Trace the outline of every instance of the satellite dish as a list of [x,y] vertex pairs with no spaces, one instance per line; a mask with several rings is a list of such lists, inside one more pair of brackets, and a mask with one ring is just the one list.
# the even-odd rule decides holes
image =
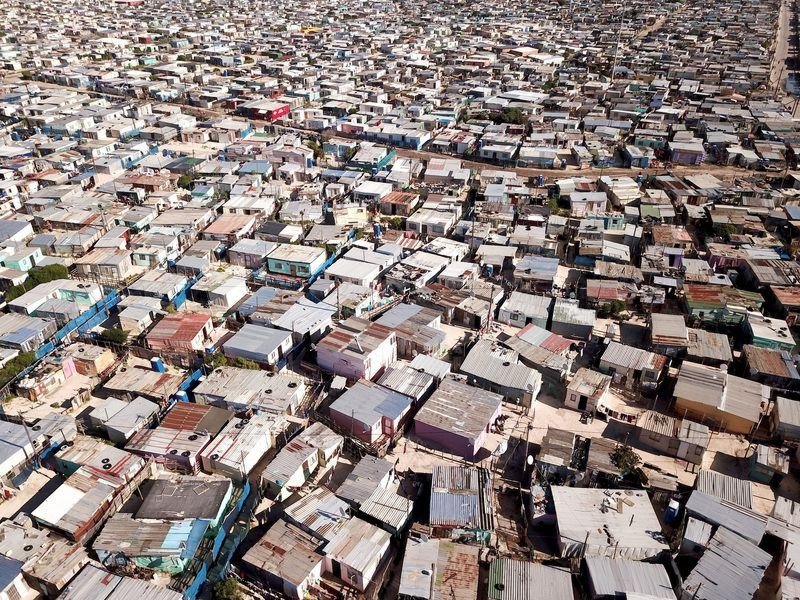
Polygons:
[[534,462],[534,458],[530,455],[529,455],[526,460],[528,466],[532,466]]

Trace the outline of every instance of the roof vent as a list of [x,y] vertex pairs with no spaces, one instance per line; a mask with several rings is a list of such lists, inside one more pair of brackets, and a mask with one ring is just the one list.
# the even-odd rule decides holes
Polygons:
[[171,449],[169,452],[170,455],[174,455],[178,453],[178,450],[176,449]]
[[181,455],[184,457],[189,457],[191,454],[191,452],[187,450],[187,451],[182,452]]
[[195,434],[192,434],[188,436],[188,440],[193,441],[197,440],[198,438],[199,437]]
[[210,459],[213,460],[217,460],[219,457],[219,455],[215,453],[215,454],[210,455]]

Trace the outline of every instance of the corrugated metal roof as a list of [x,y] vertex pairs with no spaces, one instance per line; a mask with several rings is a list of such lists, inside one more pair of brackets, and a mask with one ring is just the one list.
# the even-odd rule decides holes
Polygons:
[[433,599],[445,598],[451,600],[474,600],[477,596],[480,572],[479,563],[479,551],[477,547],[440,540],[439,549],[436,565],[436,572]]
[[367,500],[386,480],[388,474],[392,472],[394,465],[390,461],[370,455],[365,455],[357,464],[341,486],[336,492],[337,496],[358,505]]
[[202,539],[209,527],[210,522],[205,519],[182,519],[175,521],[145,521],[134,519],[128,514],[116,514],[108,521],[92,544],[92,548],[95,552],[112,553],[122,552],[129,557],[177,557],[185,559],[193,558]]
[[619,343],[615,341],[610,341],[603,353],[600,361],[608,364],[638,371],[645,369],[652,369],[660,371],[666,363],[666,357],[638,348]]
[[688,332],[683,315],[659,313],[655,313],[651,315],[651,335],[652,343],[658,345],[685,347],[688,343]]
[[697,565],[685,580],[683,586],[683,596],[697,600],[749,600],[754,597],[772,557],[768,553],[725,528],[718,529]]
[[145,580],[126,577],[110,573],[93,564],[88,564],[78,574],[64,589],[58,599],[63,600],[85,600],[89,598],[93,600],[129,600],[133,598],[140,600],[182,600],[182,594],[164,587],[157,586]]
[[491,501],[491,478],[487,469],[458,466],[434,466],[432,476],[432,487],[430,503],[430,523],[434,526],[475,528],[485,530],[493,530],[494,522]]
[[616,490],[551,486],[556,515],[562,556],[569,557],[579,556],[585,552],[586,556],[615,556],[639,560],[654,556],[669,548],[662,533],[660,524],[646,492],[639,490]]
[[675,600],[675,595],[668,575],[663,565],[646,563],[630,560],[601,557],[586,557],[586,564],[592,588],[597,596],[604,597],[641,597],[650,600]]
[[428,539],[424,540],[410,536],[406,545],[400,580],[399,595],[426,600],[433,600],[433,583],[439,552],[439,539]]
[[267,465],[262,474],[262,481],[270,481],[282,486],[300,469],[303,468],[304,463],[317,453],[317,449],[304,442],[294,439],[284,446],[271,462]]
[[419,354],[411,361],[410,366],[415,369],[422,369],[427,373],[439,380],[443,379],[446,375],[450,373],[451,366],[449,362],[444,361],[427,355]]
[[474,438],[480,435],[499,411],[502,404],[502,396],[474,387],[453,379],[446,378],[418,413],[415,420],[440,429],[462,435],[467,435]]
[[[461,372],[487,382],[494,383],[503,388],[517,390],[538,392],[542,378],[540,373],[518,362],[516,352],[510,350],[500,351],[491,340],[485,339],[478,341],[468,354],[460,368]],[[502,352],[503,356],[498,355]]]
[[425,396],[434,386],[434,377],[426,372],[421,368],[415,369],[404,363],[395,363],[387,368],[383,375],[377,383],[382,386],[410,397],[415,400],[419,400]]
[[492,562],[489,569],[488,600],[574,600],[572,578],[568,569],[549,566],[541,564],[504,558],[499,558]]
[[589,326],[593,326],[596,319],[596,311],[591,309],[580,308],[578,301],[561,298],[556,298],[553,308],[552,315],[552,321],[562,323]]
[[408,520],[413,509],[413,500],[399,494],[393,490],[379,487],[362,503],[359,509],[361,513],[370,516],[379,521],[387,525],[392,529],[397,531],[401,530]]
[[776,399],[776,405],[781,424],[783,424],[800,428],[800,402],[779,396]]
[[344,521],[350,518],[350,506],[326,488],[318,487],[288,506],[284,510],[286,518],[294,522],[323,540],[329,541],[340,527]]
[[267,363],[270,359],[270,355],[289,342],[293,336],[290,331],[250,324],[246,324],[223,344],[223,352],[227,356],[252,360],[261,363]]
[[793,360],[792,354],[784,350],[778,350],[750,345],[744,345],[742,349],[744,355],[751,373],[776,376],[782,378],[796,380],[800,379],[800,374]]
[[115,374],[104,386],[107,390],[123,394],[140,395],[152,400],[164,401],[178,390],[181,384],[181,377],[167,373],[161,373],[147,369],[122,367]]
[[234,414],[230,411],[209,405],[202,405],[185,402],[177,402],[161,421],[159,429],[164,428],[178,430],[200,432],[206,432],[212,435],[216,435]]
[[338,413],[348,419],[352,419],[371,428],[385,417],[395,422],[410,410],[412,402],[410,397],[366,380],[361,379],[330,405],[330,411]]
[[766,407],[770,394],[770,388],[757,382],[730,375],[726,371],[687,361],[683,361],[674,392],[674,397],[707,405],[755,423],[759,420],[762,407]]
[[699,546],[704,547],[706,546],[711,537],[713,525],[693,517],[689,517],[688,516],[684,533],[684,539],[692,542]]
[[711,470],[705,469],[701,469],[698,474],[695,487],[699,491],[721,500],[732,503],[745,508],[752,509],[752,489],[751,484],[748,480],[744,480]]
[[766,518],[752,511],[732,503],[724,501],[704,493],[694,490],[690,496],[685,508],[688,514],[692,514],[714,525],[727,527],[735,531],[741,536],[756,543],[760,543],[766,528]]
[[293,525],[281,519],[276,522],[264,535],[261,539],[246,552],[241,560],[252,568],[277,577],[294,585],[299,586],[308,579],[323,559],[322,555],[316,552],[319,542]]
[[212,327],[211,316],[206,314],[180,312],[166,315],[159,321],[147,335],[148,344],[158,344],[168,347],[175,342],[191,342],[206,327]]
[[710,359],[726,363],[732,362],[732,356],[729,339],[726,334],[704,331],[706,330],[690,328],[688,331],[688,344],[687,355],[693,358]]
[[371,563],[379,561],[384,551],[388,549],[390,538],[389,533],[358,518],[352,518],[344,524],[325,547],[324,552],[327,556],[343,565],[361,572],[365,571]]

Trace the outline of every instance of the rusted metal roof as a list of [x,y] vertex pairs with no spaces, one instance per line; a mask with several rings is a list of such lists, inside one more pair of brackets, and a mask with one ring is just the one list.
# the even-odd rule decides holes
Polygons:
[[230,411],[209,405],[202,405],[184,402],[178,402],[167,414],[160,424],[160,428],[194,431],[205,431],[212,435],[216,435],[234,414]]
[[179,342],[190,342],[207,326],[211,326],[211,316],[207,314],[193,313],[175,313],[166,315],[163,319],[156,324],[147,336],[148,343],[152,345],[155,344],[167,346]]

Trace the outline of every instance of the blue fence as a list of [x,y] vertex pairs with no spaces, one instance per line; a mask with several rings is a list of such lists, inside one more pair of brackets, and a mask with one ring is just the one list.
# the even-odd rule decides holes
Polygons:
[[180,386],[180,390],[186,391],[192,386],[194,382],[198,381],[201,376],[203,376],[203,372],[202,368],[189,374],[186,379],[182,382]]
[[185,600],[195,600],[197,597],[204,583],[206,582],[208,574],[208,569],[207,564],[203,563],[191,585],[185,590],[183,596]]
[[181,307],[185,303],[187,299],[188,292],[195,283],[204,275],[201,271],[194,276],[190,279],[189,279],[184,287],[175,297],[172,302],[176,309]]
[[[251,492],[250,482],[246,480],[239,499],[224,519],[214,540],[210,560],[204,561],[191,584],[184,592],[183,596],[185,600],[195,600],[208,578],[208,564],[217,560],[229,534],[233,529],[245,503]],[[228,544],[231,549],[230,553],[224,557],[224,564],[220,566],[220,572],[226,572],[234,551],[244,538],[244,533],[239,533],[232,542]]]
[[119,295],[116,291],[112,291],[96,304],[82,313],[77,317],[69,322],[57,331],[52,341],[45,344],[36,351],[36,359],[38,360],[51,353],[64,338],[76,331],[82,334],[103,322],[108,316],[108,311],[115,307],[120,301]]

